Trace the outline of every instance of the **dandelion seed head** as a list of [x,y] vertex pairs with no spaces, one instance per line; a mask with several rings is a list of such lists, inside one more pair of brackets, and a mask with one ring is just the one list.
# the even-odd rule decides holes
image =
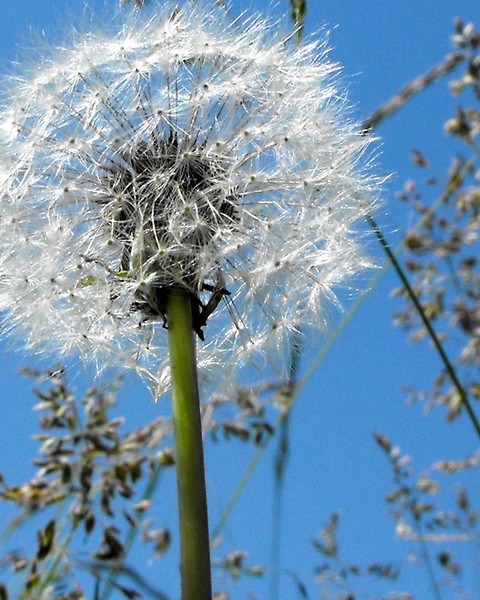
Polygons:
[[[78,34],[70,46],[53,48],[34,67],[9,78],[0,115],[0,305],[7,328],[19,331],[29,347],[64,355],[77,354],[102,366],[129,367],[146,376],[160,394],[169,387],[165,302],[171,288],[189,292],[197,319],[199,370],[204,380],[219,385],[247,365],[271,363],[281,375],[287,367],[285,352],[293,334],[324,327],[326,305],[335,301],[335,289],[368,266],[357,224],[373,209],[375,181],[362,158],[368,142],[351,121],[336,84],[337,66],[329,61],[324,45],[314,42],[297,47],[283,36],[280,28],[257,17],[231,21],[222,8],[187,2],[182,9],[167,5],[152,17],[139,12],[112,31]],[[233,320],[221,299],[233,302],[237,317]]]

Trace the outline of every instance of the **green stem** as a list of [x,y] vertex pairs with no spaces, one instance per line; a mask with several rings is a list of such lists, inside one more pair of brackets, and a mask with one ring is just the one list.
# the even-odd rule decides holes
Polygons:
[[380,230],[378,225],[372,216],[368,216],[367,218],[373,230],[405,288],[433,343],[456,390],[478,436],[480,439],[480,423],[474,411],[463,385],[462,385],[454,367],[450,361],[430,321],[425,312],[421,303],[390,246]]
[[202,434],[196,363],[195,341],[192,320],[191,297],[187,292],[172,289],[167,298],[167,310],[172,388],[173,412],[175,439],[180,532],[182,600],[212,600],[208,522]]

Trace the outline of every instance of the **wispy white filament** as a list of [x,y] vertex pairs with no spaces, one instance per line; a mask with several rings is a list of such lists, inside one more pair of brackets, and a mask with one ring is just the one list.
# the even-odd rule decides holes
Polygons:
[[73,353],[99,364],[132,368],[148,377],[159,393],[168,389],[169,377],[164,296],[174,286],[190,291],[197,318],[199,365],[202,378],[220,385],[245,365],[268,361],[281,371],[288,362],[285,354],[292,333],[324,326],[324,304],[334,299],[334,288],[367,266],[356,224],[373,206],[373,183],[360,161],[367,142],[353,126],[335,85],[336,66],[328,61],[324,46],[314,42],[298,48],[272,25],[257,17],[231,23],[221,8],[187,2],[184,8],[163,7],[155,17],[136,16],[115,30],[78,35],[70,48],[55,48],[38,64],[9,79],[0,121],[0,307],[5,313],[4,326],[20,331],[29,347],[65,355]]

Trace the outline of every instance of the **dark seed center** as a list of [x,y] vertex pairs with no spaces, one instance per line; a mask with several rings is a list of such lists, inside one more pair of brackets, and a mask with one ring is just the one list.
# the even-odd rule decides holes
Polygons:
[[[226,187],[227,174],[224,164],[218,157],[208,155],[201,145],[180,141],[176,134],[171,133],[168,138],[153,136],[149,143],[143,142],[127,152],[120,153],[108,170],[107,182],[110,194],[100,203],[105,205],[104,213],[111,234],[122,247],[120,271],[135,275],[140,269],[143,276],[148,275],[148,283],[140,285],[131,309],[141,311],[145,319],[161,317],[166,325],[166,296],[170,288],[187,289],[192,296],[192,314],[198,322],[194,328],[203,340],[202,328],[223,295],[219,272],[219,265],[212,284],[204,281],[200,275],[199,261],[203,252],[215,244],[220,231],[235,228],[237,199]],[[199,296],[203,290],[212,290],[210,298],[204,306]]]

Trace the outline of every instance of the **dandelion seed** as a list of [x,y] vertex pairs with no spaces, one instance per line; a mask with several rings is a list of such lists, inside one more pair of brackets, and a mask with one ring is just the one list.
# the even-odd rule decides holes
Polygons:
[[[5,325],[22,333],[29,347],[64,355],[74,353],[102,365],[129,367],[148,377],[160,394],[169,386],[165,299],[170,289],[180,289],[191,294],[193,325],[198,337],[199,374],[207,381],[228,381],[234,371],[268,357],[281,373],[288,366],[283,350],[295,332],[323,328],[326,302],[335,301],[334,290],[368,265],[355,224],[372,209],[374,181],[359,163],[368,141],[355,130],[334,83],[338,67],[328,61],[323,45],[313,42],[299,47],[260,17],[230,23],[223,9],[187,2],[184,9],[164,8],[148,18],[141,11],[114,32],[79,34],[70,48],[55,48],[38,64],[9,79],[0,119],[0,136],[3,154],[0,158],[0,307],[5,313]],[[239,317],[234,324],[222,299],[231,298]]]

